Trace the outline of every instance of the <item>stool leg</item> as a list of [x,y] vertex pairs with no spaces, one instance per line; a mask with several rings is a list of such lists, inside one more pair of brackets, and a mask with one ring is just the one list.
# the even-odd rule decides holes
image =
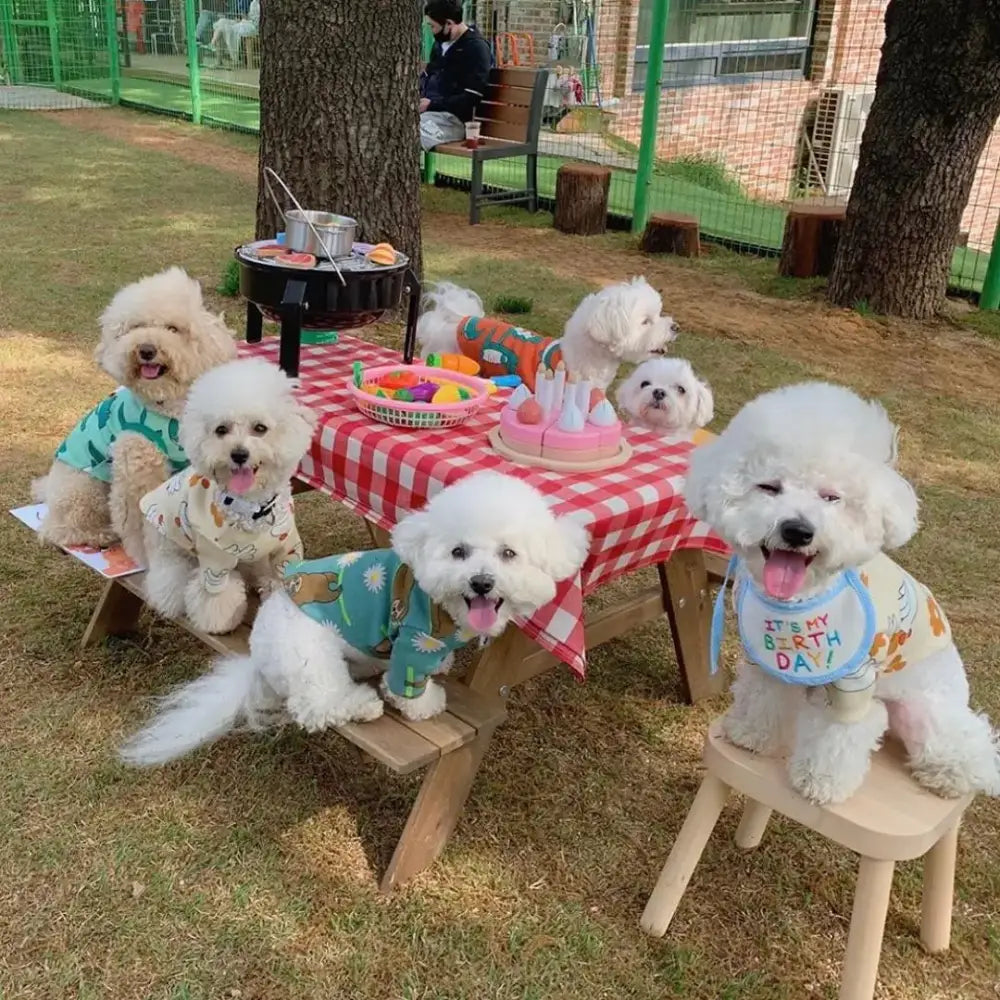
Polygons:
[[884,928],[894,871],[894,862],[874,859],[861,856],[842,978],[839,1000],[872,1000],[879,962]]
[[661,937],[665,934],[730,793],[730,789],[713,774],[707,774],[702,783],[641,917],[640,928],[650,936]]
[[756,800],[748,799],[744,807],[742,817],[735,835],[735,842],[738,847],[745,850],[755,849],[760,844],[773,810]]
[[920,939],[923,947],[929,954],[947,950],[950,944],[950,935],[953,904],[953,895],[959,825],[956,823],[930,850],[925,857],[924,867]]

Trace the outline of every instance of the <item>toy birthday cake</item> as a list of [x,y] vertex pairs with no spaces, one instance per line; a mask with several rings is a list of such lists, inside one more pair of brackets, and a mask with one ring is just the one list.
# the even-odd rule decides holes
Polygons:
[[500,415],[499,425],[491,431],[490,438],[495,450],[515,462],[564,471],[596,471],[624,463],[632,452],[623,438],[622,425],[613,407],[601,390],[567,372],[564,363],[560,362],[554,371],[540,365],[536,376],[534,394],[524,384],[515,389]]

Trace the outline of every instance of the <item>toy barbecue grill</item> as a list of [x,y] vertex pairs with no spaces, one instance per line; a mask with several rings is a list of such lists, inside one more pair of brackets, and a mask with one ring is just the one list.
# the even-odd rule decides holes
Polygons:
[[274,198],[266,175],[272,174],[296,205],[296,211],[285,213],[278,205],[286,225],[286,245],[279,246],[274,240],[252,242],[236,248],[235,255],[239,265],[241,295],[248,301],[246,340],[252,343],[261,341],[263,317],[280,323],[279,365],[289,376],[297,377],[302,330],[356,329],[378,321],[385,313],[400,306],[404,292],[409,296],[403,358],[409,364],[414,355],[416,322],[420,298],[420,285],[407,256],[395,251],[392,263],[380,256],[378,264],[368,257],[372,246],[353,242],[354,220],[328,213],[305,212],[274,172],[265,167],[265,184]]

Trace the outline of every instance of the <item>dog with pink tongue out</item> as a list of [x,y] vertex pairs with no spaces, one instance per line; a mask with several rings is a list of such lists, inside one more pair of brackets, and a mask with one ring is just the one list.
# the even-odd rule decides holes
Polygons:
[[295,399],[292,382],[281,370],[260,358],[223,363],[199,377],[190,389],[180,421],[180,439],[191,464],[141,499],[139,507],[145,519],[145,543],[149,564],[146,585],[148,603],[170,618],[185,614],[198,629],[213,634],[229,632],[242,622],[247,610],[247,587],[266,597],[279,585],[285,565],[303,556],[293,514],[290,480],[309,446],[316,421],[314,413]]
[[[138,767],[163,764],[237,729],[262,729],[290,721],[309,731],[379,718],[387,701],[409,720],[426,720],[446,710],[446,690],[436,679],[450,668],[455,651],[472,642],[484,643],[500,635],[513,619],[529,617],[555,597],[558,583],[578,574],[590,549],[587,528],[571,515],[556,516],[543,495],[521,479],[483,470],[438,491],[423,509],[407,515],[392,531],[390,548],[338,554],[291,564],[284,570],[284,586],[262,603],[251,632],[249,655],[220,658],[206,675],[176,689],[162,701],[158,714],[120,751],[123,760]],[[366,682],[379,676],[378,688]]]
[[[911,485],[896,471],[897,431],[881,405],[830,383],[806,383],[768,392],[744,406],[718,438],[694,451],[684,493],[692,514],[708,523],[732,548],[733,601],[741,651],[733,688],[734,703],[723,721],[728,740],[754,752],[787,756],[790,782],[803,796],[819,804],[842,802],[859,788],[868,772],[870,758],[888,732],[904,744],[913,776],[923,787],[948,798],[974,791],[1000,795],[998,738],[985,717],[970,710],[968,680],[948,622],[930,591],[884,553],[906,543],[917,530],[917,498]],[[724,587],[712,618],[712,670],[716,669],[724,622]]]

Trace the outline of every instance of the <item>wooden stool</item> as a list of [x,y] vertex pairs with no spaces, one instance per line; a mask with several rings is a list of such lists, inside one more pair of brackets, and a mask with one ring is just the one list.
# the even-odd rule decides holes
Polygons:
[[782,276],[804,278],[830,276],[842,226],[845,218],[846,208],[842,206],[819,204],[802,204],[790,208],[786,217],[779,271]]
[[640,250],[645,253],[670,253],[684,257],[698,257],[700,253],[700,244],[699,221],[695,216],[673,213],[656,213],[650,217],[640,241]]
[[587,163],[566,163],[559,168],[557,173],[554,221],[554,227],[561,232],[578,235],[595,235],[606,232],[609,189],[612,170],[599,164]]
[[839,998],[843,1000],[872,1000],[895,862],[925,856],[920,940],[927,952],[945,951],[949,945],[958,830],[963,812],[974,796],[970,794],[958,799],[942,799],[921,788],[907,773],[899,750],[892,744],[874,755],[871,770],[862,788],[844,804],[822,807],[810,803],[790,788],[784,760],[759,756],[727,743],[717,718],[710,727],[703,754],[707,772],[641,918],[640,927],[651,936],[663,937],[731,791],[743,793],[747,799],[735,839],[738,846],[747,850],[759,845],[773,809],[861,855]]

